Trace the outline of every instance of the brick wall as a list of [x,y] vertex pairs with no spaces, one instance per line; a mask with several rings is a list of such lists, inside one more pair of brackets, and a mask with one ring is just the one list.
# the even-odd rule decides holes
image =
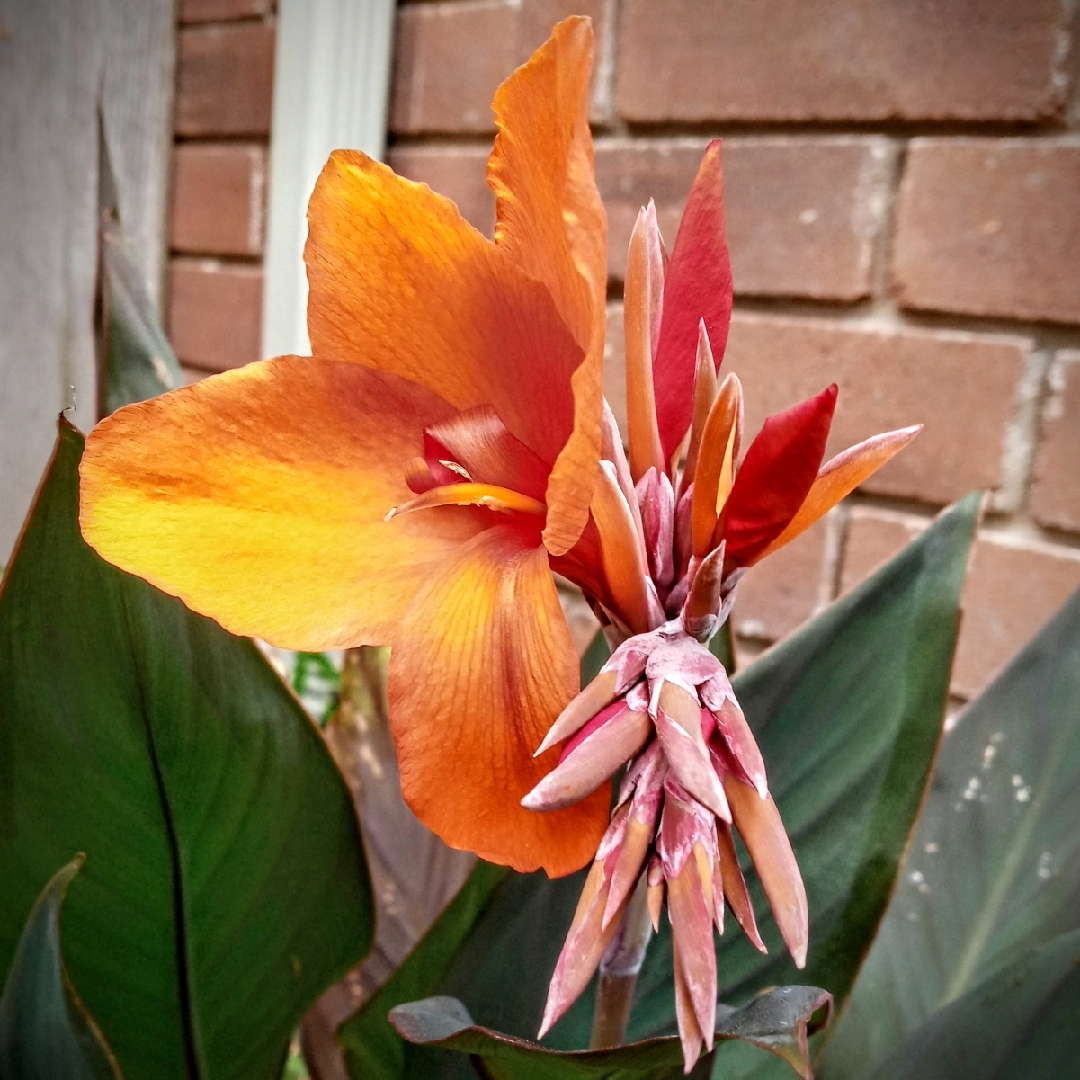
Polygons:
[[166,322],[176,352],[190,379],[260,359],[260,350],[268,145],[271,122],[274,33],[272,0],[180,0],[178,7],[175,131],[170,226],[170,265]]
[[[738,300],[726,365],[747,387],[749,425],[835,380],[842,388],[831,451],[883,429],[920,421],[927,427],[910,449],[819,525],[750,575],[741,587],[734,621],[745,657],[783,636],[898,550],[946,504],[977,486],[992,492],[968,581],[953,691],[961,698],[974,694],[1080,583],[1080,46],[1074,5],[1049,0],[582,0],[442,0],[400,6],[390,116],[391,164],[455,199],[476,227],[491,233],[494,204],[482,177],[492,134],[490,103],[495,87],[569,13],[592,15],[599,40],[592,104],[599,182],[611,223],[608,394],[618,412],[624,399],[621,383],[621,280],[630,228],[639,206],[653,196],[669,244],[703,148],[712,136],[723,135],[728,223]],[[168,326],[191,378],[258,358],[274,29],[271,0],[181,0]]]
[[391,161],[397,170],[453,197],[478,228],[491,232],[494,208],[482,175],[492,132],[489,103],[497,83],[545,37],[553,21],[575,11],[593,16],[598,35],[598,63],[592,102],[599,182],[611,221],[608,396],[621,407],[621,280],[629,231],[638,207],[654,196],[669,244],[691,179],[708,138],[725,136],[726,209],[738,300],[726,365],[744,380],[751,430],[768,414],[837,381],[841,389],[832,451],[882,429],[920,421],[927,427],[911,448],[822,523],[747,577],[741,588],[734,621],[745,656],[780,638],[897,551],[945,505],[977,486],[992,492],[970,572],[953,691],[961,698],[974,694],[1080,583],[1080,94],[1080,54],[1073,5],[1052,0],[588,0],[441,0],[400,6],[391,112]]

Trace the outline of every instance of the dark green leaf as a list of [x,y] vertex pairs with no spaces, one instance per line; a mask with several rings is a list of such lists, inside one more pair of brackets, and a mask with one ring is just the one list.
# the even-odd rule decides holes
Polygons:
[[1080,930],[1059,937],[1004,969],[935,1014],[928,1021],[908,1034],[877,1067],[859,1075],[864,1080],[1060,1080],[1080,1074]]
[[338,1041],[343,1045],[350,1075],[368,1080],[395,1080],[405,1074],[406,1046],[391,1027],[387,1017],[392,1008],[428,994],[436,984],[486,908],[495,889],[510,872],[505,868],[479,861],[466,883],[403,963],[357,1014],[345,1022],[338,1030]]
[[89,857],[65,907],[65,955],[73,980],[129,1078],[254,1078],[279,1076],[290,1034],[317,993],[362,957],[372,937],[371,899],[351,798],[318,732],[251,642],[234,638],[141,581],[105,564],[83,541],[76,522],[81,435],[63,422],[56,452],[0,594],[0,972],[7,971],[25,916],[56,865],[80,849]]
[[731,620],[727,618],[709,643],[709,649],[720,661],[730,676],[736,672],[736,658]]
[[[441,996],[398,1006],[391,1012],[391,1021],[404,1038],[412,1042],[460,1051],[482,1060],[482,1075],[495,1080],[673,1080],[683,1075],[682,1049],[678,1038],[654,1039],[607,1050],[583,1051],[555,1051],[475,1025],[466,1007],[456,998]],[[745,1040],[779,1055],[804,1077],[808,1074],[807,1028],[816,1013],[824,1023],[830,996],[815,987],[781,987],[759,996],[741,1009],[723,1009],[718,1017],[717,1041]]]
[[99,372],[102,411],[105,415],[127,404],[143,400],[184,384],[180,366],[162,329],[154,306],[147,291],[145,277],[135,248],[120,218],[109,157],[102,137],[101,172],[102,176],[100,232],[102,309]]
[[[850,1007],[824,1058],[829,1078],[858,1077],[901,1039],[1002,968],[1021,959],[1053,937],[1080,927],[1080,662],[1080,596],[1079,592],[965,713],[945,740],[932,786],[897,891],[853,993]],[[1080,1025],[1074,1025],[1076,1050],[1080,1054]],[[1002,1014],[993,1024],[1008,1027],[1009,1018]]]
[[[880,571],[737,677],[734,687],[759,740],[769,774],[770,786],[789,832],[807,888],[810,914],[809,959],[804,971],[796,969],[784,949],[755,878],[751,889],[769,956],[757,953],[733,925],[717,947],[721,1001],[739,1002],[768,985],[806,982],[826,988],[840,1003],[846,997],[885,908],[910,831],[918,813],[939,738],[959,617],[959,598],[978,509],[978,496],[971,496],[939,518],[931,528]],[[670,934],[665,923],[651,946],[640,979],[629,1033],[639,1039],[675,1031]],[[732,1076],[758,1068],[750,1051],[742,1062],[729,1062]]]
[[60,911],[68,886],[85,860],[82,854],[63,867],[52,878],[35,903],[24,927],[0,1002],[0,1080],[121,1080],[110,1050],[76,994],[65,969],[60,946]]
[[585,687],[597,674],[610,655],[611,651],[607,638],[602,630],[598,630],[590,644],[581,658],[580,669],[581,686]]

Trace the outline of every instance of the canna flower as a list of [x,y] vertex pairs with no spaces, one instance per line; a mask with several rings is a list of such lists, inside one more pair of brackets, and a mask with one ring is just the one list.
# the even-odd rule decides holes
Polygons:
[[[745,570],[802,532],[902,447],[916,428],[878,436],[821,465],[837,388],[770,418],[742,456],[742,391],[736,377],[719,378],[733,298],[724,231],[719,142],[705,152],[669,259],[650,204],[640,215],[631,240],[625,291],[629,452],[600,390],[606,289],[606,221],[595,185],[587,108],[594,42],[588,19],[572,18],[499,88],[494,104],[498,133],[488,167],[498,217],[493,243],[468,226],[452,203],[357,152],[333,153],[310,199],[308,247],[310,357],[285,357],[249,365],[116,412],[90,434],[83,459],[80,519],[85,539],[103,556],[239,633],[298,650],[390,644],[389,700],[404,797],[420,819],[449,844],[518,869],[562,875],[594,862],[551,986],[545,1029],[568,1007],[602,959],[635,895],[644,896],[655,923],[665,905],[674,928],[678,1015],[688,1067],[713,1037],[716,987],[711,925],[722,927],[725,904],[754,943],[762,947],[733,846],[733,828],[746,843],[786,942],[800,965],[806,953],[806,896],[752,734],[708,641],[726,618]],[[578,663],[552,573],[581,587],[615,650],[596,680],[577,695]],[[613,816],[606,781],[627,764]]]
[[601,377],[607,272],[606,218],[596,189],[587,109],[594,40],[588,19],[571,18],[497,92],[494,105],[498,133],[487,171],[498,211],[494,243],[469,226],[453,203],[358,152],[332,154],[310,200],[306,251],[312,357],[284,357],[249,365],[115,412],[89,434],[81,469],[81,525],[84,537],[105,559],[171,593],[233,632],[301,651],[390,644],[389,700],[404,797],[419,818],[451,845],[524,871],[572,872],[591,859],[606,826],[609,801],[603,793],[551,816],[528,812],[519,801],[556,762],[557,751],[535,760],[531,752],[579,685],[578,661],[549,567],[575,547],[588,523],[601,452]]

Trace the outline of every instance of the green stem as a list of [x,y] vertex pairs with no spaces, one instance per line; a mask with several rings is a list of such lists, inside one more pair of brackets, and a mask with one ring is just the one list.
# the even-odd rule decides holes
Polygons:
[[625,1038],[638,974],[643,963],[652,930],[647,904],[646,880],[643,874],[630,901],[622,922],[601,962],[590,1047],[597,1049],[620,1046]]

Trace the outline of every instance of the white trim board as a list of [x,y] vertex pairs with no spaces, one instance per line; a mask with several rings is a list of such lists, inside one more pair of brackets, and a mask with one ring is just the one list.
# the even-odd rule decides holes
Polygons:
[[376,159],[384,156],[395,5],[393,0],[279,0],[271,146],[270,195],[265,273],[262,345],[264,356],[310,352],[306,322],[307,283],[301,256],[307,233],[306,204],[329,153],[336,148],[360,149]]

